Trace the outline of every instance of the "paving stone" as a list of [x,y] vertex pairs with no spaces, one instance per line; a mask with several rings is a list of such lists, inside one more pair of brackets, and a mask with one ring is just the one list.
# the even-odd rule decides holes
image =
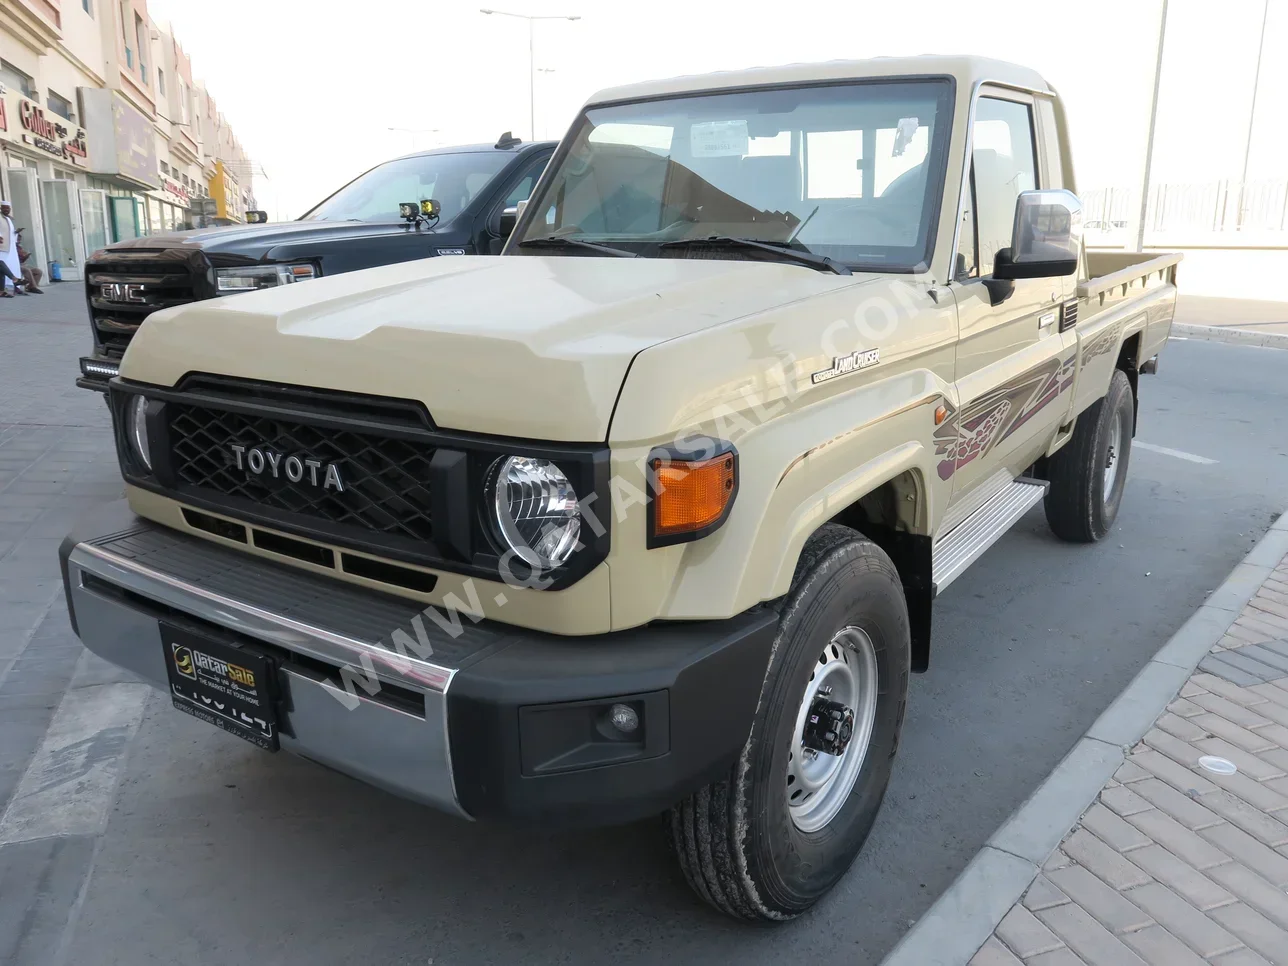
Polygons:
[[1272,639],[1282,636],[1287,629],[1283,620],[1267,613],[1249,608],[1236,621],[1240,626],[1252,628],[1262,632]]
[[1276,964],[1284,964],[1288,943],[1288,934],[1255,910],[1243,903],[1236,903],[1210,911],[1209,915],[1236,935],[1248,946]]
[[1202,713],[1204,708],[1185,698],[1178,698],[1167,706],[1168,711],[1183,718],[1188,718]]
[[1249,602],[1249,607],[1283,620],[1288,621],[1288,605],[1284,605],[1269,599],[1263,595],[1257,594]]
[[1157,729],[1153,729],[1145,735],[1143,739],[1147,746],[1162,753],[1181,765],[1190,766],[1197,766],[1199,758],[1203,755],[1196,747],[1171,735]]
[[1208,737],[1208,732],[1195,722],[1177,715],[1170,712],[1166,712],[1157,718],[1156,727],[1184,741],[1196,741]]
[[1276,779],[1272,782],[1261,783],[1245,774],[1237,773],[1233,775],[1212,775],[1215,782],[1223,788],[1265,812],[1274,812],[1280,809],[1288,808],[1288,796],[1280,793],[1272,786],[1284,779]]
[[1281,674],[1288,670],[1288,658],[1268,646],[1257,644],[1249,644],[1239,649],[1237,653],[1243,656],[1248,657],[1268,666],[1279,669]]
[[1038,914],[1042,921],[1080,957],[1091,966],[1146,966],[1144,962],[1086,911],[1076,904],[1070,904],[1045,910]]
[[1219,956],[1212,960],[1213,966],[1272,966],[1269,962],[1254,951],[1245,946],[1241,949]]
[[1024,966],[1021,960],[1016,957],[995,937],[990,937],[970,961],[968,966]]
[[1254,694],[1266,701],[1271,702],[1280,707],[1288,707],[1288,691],[1283,690],[1276,682],[1260,684],[1249,689]]
[[1150,773],[1146,771],[1136,764],[1127,759],[1114,774],[1114,779],[1124,785],[1149,777]]
[[1152,921],[1147,913],[1126,899],[1117,891],[1083,867],[1074,865],[1050,874],[1051,880],[1059,890],[1091,914],[1100,923],[1116,934],[1150,925]]
[[1030,912],[1020,904],[1011,909],[997,926],[996,935],[1017,955],[1022,959],[1059,948],[1065,944]]
[[[1259,729],[1254,731],[1237,724],[1217,714],[1204,713],[1189,720],[1195,725],[1206,730],[1205,738],[1209,734],[1222,738],[1248,751],[1255,752],[1274,746],[1274,741],[1263,735]],[[1267,721],[1263,727],[1271,727],[1272,723]]]
[[1199,801],[1208,809],[1268,845],[1277,848],[1288,843],[1288,825],[1272,815],[1250,805],[1242,799],[1224,790],[1218,790],[1200,797]]
[[1160,810],[1153,810],[1132,816],[1127,820],[1154,842],[1200,871],[1229,860],[1226,854]]
[[1086,966],[1086,962],[1067,948],[1063,948],[1047,953],[1041,954],[1026,961],[1026,966]]
[[1065,867],[1072,864],[1072,860],[1064,853],[1062,849],[1056,849],[1052,854],[1044,863],[1042,867],[1043,872],[1049,872],[1053,870]]
[[1242,944],[1241,940],[1205,915],[1166,886],[1155,882],[1129,890],[1123,896],[1147,913],[1159,924],[1181,939],[1193,950],[1207,959],[1235,949]]
[[1069,898],[1055,886],[1045,874],[1039,874],[1035,879],[1023,898],[1023,904],[1031,911],[1036,911],[1069,902]]
[[1193,905],[1203,911],[1234,901],[1235,896],[1160,846],[1155,845],[1131,852],[1130,861],[1158,881],[1166,885]]
[[1227,635],[1240,639],[1248,643],[1259,643],[1273,639],[1274,635],[1245,626],[1236,620],[1227,631]]
[[1158,925],[1153,926],[1122,936],[1122,941],[1131,947],[1151,966],[1207,966],[1204,960],[1187,947],[1178,939]]
[[1267,675],[1255,667],[1251,669],[1234,662],[1224,659],[1229,655],[1235,652],[1224,651],[1219,655],[1212,655],[1204,658],[1199,664],[1199,668],[1210,674],[1219,676],[1236,685],[1244,687],[1250,687],[1265,680]]
[[1209,876],[1264,915],[1276,922],[1280,927],[1288,929],[1288,893],[1276,887],[1255,872],[1237,862],[1233,862],[1208,871]]
[[1077,828],[1062,846],[1062,850],[1071,858],[1120,891],[1147,882],[1149,877],[1139,864],[1134,864],[1137,855],[1158,847],[1153,846],[1133,852],[1130,861],[1085,829]]
[[1102,804],[1097,803],[1092,805],[1082,817],[1081,824],[1118,852],[1124,852],[1151,844],[1151,838],[1136,827],[1121,818]]
[[1227,823],[1197,833],[1235,860],[1242,863],[1265,877],[1279,888],[1288,889],[1288,859],[1268,846],[1258,841],[1247,833]]
[[1204,686],[1192,679],[1184,685],[1179,693],[1180,697],[1191,699],[1197,694],[1205,693]]
[[1122,785],[1112,788],[1108,788],[1101,793],[1100,800],[1116,814],[1122,817],[1154,807],[1132,789]]
[[1215,790],[1216,786],[1203,776],[1157,751],[1150,750],[1133,754],[1131,759],[1152,774],[1183,792],[1201,794]]
[[1183,825],[1187,829],[1194,830],[1218,824],[1222,821],[1222,817],[1207,808],[1197,799],[1179,791],[1159,779],[1151,779],[1138,783],[1135,787],[1135,793],[1143,801],[1161,810]]

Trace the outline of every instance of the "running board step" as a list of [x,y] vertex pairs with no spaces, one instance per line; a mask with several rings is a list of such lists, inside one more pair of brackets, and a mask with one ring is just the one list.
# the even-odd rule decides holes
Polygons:
[[1048,482],[1021,477],[1002,488],[968,517],[934,543],[932,552],[933,590],[936,595],[941,592],[959,576],[1005,533],[1034,505],[1043,498],[1049,486]]

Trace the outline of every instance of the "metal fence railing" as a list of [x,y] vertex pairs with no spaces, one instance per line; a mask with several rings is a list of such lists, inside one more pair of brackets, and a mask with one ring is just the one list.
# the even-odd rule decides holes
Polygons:
[[[1205,183],[1165,183],[1151,186],[1145,228],[1153,232],[1256,232],[1288,230],[1288,180],[1258,181],[1219,180]],[[1128,228],[1138,215],[1138,189],[1111,187],[1082,192],[1084,226],[1089,233],[1122,231]]]

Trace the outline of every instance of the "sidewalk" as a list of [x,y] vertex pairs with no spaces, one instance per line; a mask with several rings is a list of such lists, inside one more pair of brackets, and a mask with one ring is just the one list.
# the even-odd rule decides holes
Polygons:
[[1110,780],[1025,893],[970,962],[972,966],[1056,966],[1089,964],[1262,966],[1288,964],[1288,556],[1278,566]]
[[1180,337],[1282,348],[1288,348],[1288,302],[1266,301],[1184,295],[1184,275],[1180,283],[1182,291],[1177,297],[1173,334]]

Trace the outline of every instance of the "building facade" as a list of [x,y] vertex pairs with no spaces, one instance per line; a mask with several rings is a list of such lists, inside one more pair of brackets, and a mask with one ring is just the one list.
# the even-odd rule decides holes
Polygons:
[[194,77],[191,61],[172,32],[149,17],[146,0],[0,0],[0,194],[12,202],[15,225],[22,229],[21,243],[48,278],[79,279],[86,256],[110,242],[161,232],[243,220],[255,201],[249,188],[253,165],[202,83]]

